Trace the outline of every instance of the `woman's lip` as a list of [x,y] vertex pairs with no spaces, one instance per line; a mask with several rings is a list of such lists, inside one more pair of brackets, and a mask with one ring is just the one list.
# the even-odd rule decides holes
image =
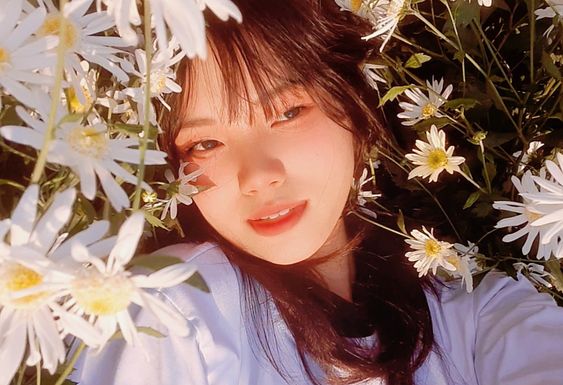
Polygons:
[[300,201],[289,203],[279,203],[267,206],[262,208],[253,214],[248,220],[253,221],[259,220],[262,218],[274,215],[284,210],[288,209],[292,209],[305,203],[306,203],[306,199],[302,201]]
[[265,236],[272,236],[277,235],[290,229],[298,223],[302,216],[307,206],[307,201],[292,208],[289,213],[284,216],[279,217],[279,219],[269,220],[248,220],[248,222],[253,229],[259,234]]

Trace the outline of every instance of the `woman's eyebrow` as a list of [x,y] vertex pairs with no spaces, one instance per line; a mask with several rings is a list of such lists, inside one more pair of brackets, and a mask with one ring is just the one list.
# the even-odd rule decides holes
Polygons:
[[192,118],[184,120],[182,123],[182,127],[185,128],[187,127],[190,128],[206,126],[209,126],[217,124],[217,122],[215,119],[207,117],[199,118],[201,117],[195,117],[197,118]]
[[302,88],[301,84],[296,81],[288,80],[288,81],[278,85],[270,89],[263,92],[258,95],[258,100],[253,100],[252,103],[257,103],[261,102],[263,103],[267,100],[274,99],[290,91],[296,94],[300,94]]

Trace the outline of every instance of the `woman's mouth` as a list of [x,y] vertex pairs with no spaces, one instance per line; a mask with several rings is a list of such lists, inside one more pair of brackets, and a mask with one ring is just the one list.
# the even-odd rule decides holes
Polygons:
[[248,222],[257,233],[264,236],[273,236],[284,232],[296,225],[301,218],[307,206],[307,202],[305,201],[290,208],[287,207],[268,215],[261,216],[254,219],[249,219]]

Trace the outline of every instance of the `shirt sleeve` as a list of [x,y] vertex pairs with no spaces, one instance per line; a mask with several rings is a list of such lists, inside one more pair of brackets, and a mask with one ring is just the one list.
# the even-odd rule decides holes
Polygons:
[[475,374],[479,385],[563,385],[563,308],[558,307],[552,298],[547,294],[538,292],[525,277],[520,276],[518,280],[492,272],[483,280],[474,299],[477,303],[474,309],[478,309],[475,319],[476,330],[475,339],[474,362]]

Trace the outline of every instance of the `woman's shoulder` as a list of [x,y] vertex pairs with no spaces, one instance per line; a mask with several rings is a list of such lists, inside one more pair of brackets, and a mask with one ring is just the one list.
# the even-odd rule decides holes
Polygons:
[[205,284],[206,290],[185,284],[163,290],[162,294],[168,301],[173,303],[188,319],[204,319],[215,318],[219,313],[225,320],[232,322],[237,319],[236,314],[240,314],[240,289],[238,273],[218,245],[208,242],[198,244],[190,243],[181,243],[167,246],[154,252],[153,254],[176,257],[193,266]]
[[459,283],[446,283],[437,285],[437,295],[428,294],[428,302],[432,318],[435,339],[443,357],[449,361],[450,367],[470,384],[509,384],[514,385],[559,384],[563,375],[563,367],[559,364],[563,359],[563,308],[558,307],[550,295],[538,292],[528,279],[520,275],[515,279],[494,270],[486,275],[472,293],[467,293]]

